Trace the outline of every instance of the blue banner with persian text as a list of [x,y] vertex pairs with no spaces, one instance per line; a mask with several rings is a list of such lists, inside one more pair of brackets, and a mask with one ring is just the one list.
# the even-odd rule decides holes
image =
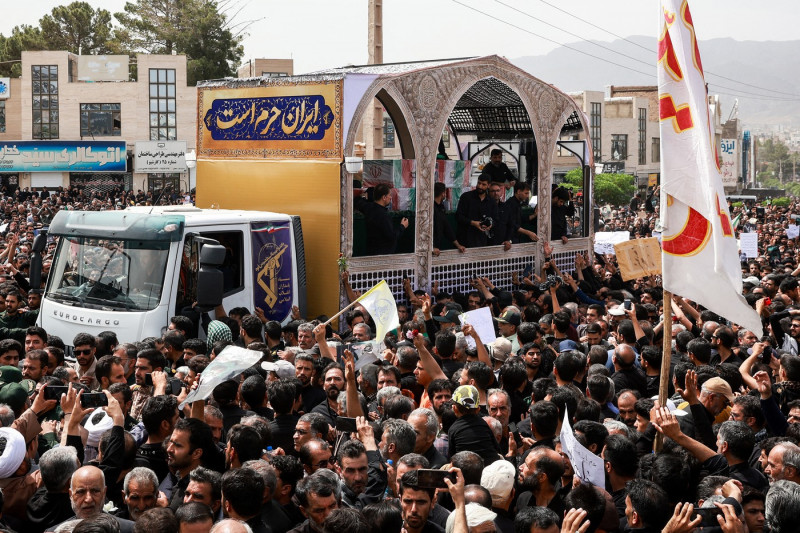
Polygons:
[[256,306],[262,308],[267,319],[281,322],[290,315],[294,299],[292,274],[293,270],[292,259],[292,234],[290,221],[274,222],[251,223],[251,237],[254,279],[254,301]]
[[125,141],[14,141],[0,143],[0,172],[125,172],[127,168],[127,150]]
[[313,141],[323,139],[326,131],[334,121],[334,114],[322,95],[298,95],[293,96],[258,97],[248,98],[216,99],[204,116],[204,123],[214,140],[240,140],[244,141],[267,140],[308,140]]

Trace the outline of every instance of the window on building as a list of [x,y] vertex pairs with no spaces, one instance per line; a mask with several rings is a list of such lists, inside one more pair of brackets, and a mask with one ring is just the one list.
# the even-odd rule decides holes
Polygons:
[[262,73],[262,77],[271,77],[269,78],[276,77],[287,77],[289,73],[283,72],[269,72],[263,71]]
[[58,80],[58,65],[32,65],[32,139],[59,139]]
[[176,97],[176,69],[149,69],[150,131],[150,140],[177,140]]
[[0,133],[6,133],[6,117],[5,100],[0,100]]
[[651,145],[652,163],[660,163],[660,138],[654,137],[652,140]]
[[395,148],[395,128],[390,116],[384,111],[383,120],[383,148]]
[[107,136],[121,136],[121,120],[120,116],[121,104],[117,103],[93,103],[89,104],[80,104],[81,118],[81,137]]
[[639,136],[638,141],[638,165],[646,165],[646,140],[647,108],[639,108],[638,121],[638,132]]
[[628,136],[624,134],[612,134],[611,139],[611,159],[617,161],[623,161],[627,159],[628,149]]
[[449,131],[446,129],[444,130],[443,130],[441,138],[444,146],[445,148],[449,148],[450,146],[450,135]]
[[152,173],[148,175],[148,189],[153,195],[154,202],[157,200],[161,201],[164,198],[168,198],[172,195],[181,192],[180,174],[176,173]]
[[597,102],[591,102],[590,128],[590,132],[593,149],[593,154],[596,161],[601,161],[601,151],[602,146],[601,141],[601,112],[602,110],[601,103]]

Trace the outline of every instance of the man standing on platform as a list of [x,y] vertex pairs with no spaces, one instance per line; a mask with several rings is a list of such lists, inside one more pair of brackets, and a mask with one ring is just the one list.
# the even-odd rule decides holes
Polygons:
[[499,218],[497,203],[488,196],[489,184],[489,174],[484,173],[479,176],[476,188],[461,195],[457,210],[458,232],[458,241],[467,248],[485,246],[489,243],[489,234],[494,223]]

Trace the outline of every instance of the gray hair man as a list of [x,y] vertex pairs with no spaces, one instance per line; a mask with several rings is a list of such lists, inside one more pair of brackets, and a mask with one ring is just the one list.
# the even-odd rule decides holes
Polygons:
[[33,528],[43,530],[60,523],[72,517],[73,512],[68,504],[69,498],[68,494],[71,477],[80,466],[75,448],[70,446],[51,448],[40,457],[39,465],[43,486],[37,490],[29,501],[27,507],[27,517]]
[[433,410],[425,408],[419,408],[411,412],[408,418],[408,422],[412,427],[416,434],[416,443],[414,448],[414,452],[423,456],[427,459],[430,464],[430,468],[438,469],[449,461],[439,452],[433,444],[438,435],[439,429],[439,421],[437,415]]
[[800,487],[797,483],[784,480],[780,480],[773,483],[766,497],[765,506],[765,517],[766,521],[765,525],[769,528],[770,533],[786,533],[796,531],[797,525],[796,523],[797,517],[800,513]]
[[156,474],[150,469],[145,467],[136,467],[126,474],[123,483],[123,500],[127,507],[128,518],[135,521],[147,510],[155,507],[158,497],[158,488],[159,486]]

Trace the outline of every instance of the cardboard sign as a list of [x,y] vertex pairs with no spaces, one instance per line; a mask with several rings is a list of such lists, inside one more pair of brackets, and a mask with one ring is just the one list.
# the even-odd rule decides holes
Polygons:
[[649,238],[631,240],[614,245],[621,276],[624,281],[659,274],[662,272],[661,260],[661,250],[658,238],[653,237]]

